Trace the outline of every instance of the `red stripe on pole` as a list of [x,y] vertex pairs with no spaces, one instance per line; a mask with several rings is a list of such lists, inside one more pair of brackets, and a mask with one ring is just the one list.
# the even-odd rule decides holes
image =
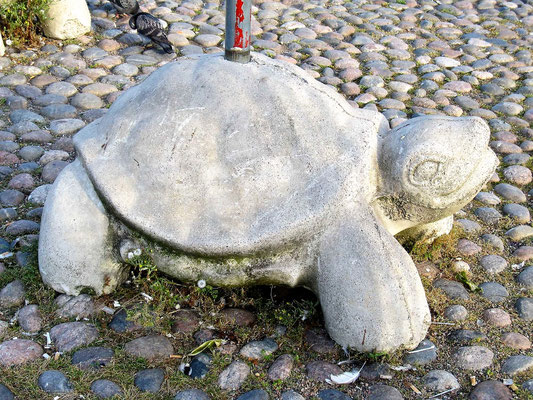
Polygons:
[[[247,45],[244,44],[243,31],[240,25],[244,21],[243,0],[237,0],[236,5],[235,33],[234,47],[245,48]],[[247,38],[246,42],[249,42],[249,39]]]

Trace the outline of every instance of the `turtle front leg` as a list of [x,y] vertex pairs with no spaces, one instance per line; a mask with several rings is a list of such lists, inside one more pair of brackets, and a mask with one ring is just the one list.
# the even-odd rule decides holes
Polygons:
[[43,281],[57,291],[76,296],[84,288],[93,288],[97,294],[110,293],[127,275],[127,271],[121,263],[117,262],[113,249],[113,234],[107,214],[90,180],[78,159],[66,167],[57,178],[48,196],[43,212],[39,242],[39,267]]
[[422,284],[413,261],[392,235],[383,228],[370,210],[363,209],[344,214],[322,234],[319,244],[319,257],[318,261],[316,290],[320,300],[327,330],[332,338],[342,346],[352,348],[362,352],[381,351],[389,352],[403,346],[410,348],[415,348],[425,336],[430,323],[430,314]]

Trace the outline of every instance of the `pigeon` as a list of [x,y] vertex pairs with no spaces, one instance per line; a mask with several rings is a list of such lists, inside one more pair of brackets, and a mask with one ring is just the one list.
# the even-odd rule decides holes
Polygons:
[[114,6],[119,14],[129,14],[133,15],[138,13],[140,10],[139,4],[138,4],[137,0],[110,0],[111,2]]
[[158,19],[150,14],[145,12],[141,12],[132,16],[129,21],[129,24],[132,29],[136,29],[141,34],[146,36],[163,48],[164,51],[169,54],[173,53],[173,48],[166,35],[163,31],[162,25]]

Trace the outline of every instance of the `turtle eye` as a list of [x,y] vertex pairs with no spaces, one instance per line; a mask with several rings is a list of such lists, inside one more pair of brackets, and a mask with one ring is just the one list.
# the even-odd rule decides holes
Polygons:
[[438,184],[440,175],[443,168],[443,162],[439,160],[431,159],[427,160],[421,161],[423,162],[413,164],[409,170],[409,180],[413,185],[418,186],[428,186]]

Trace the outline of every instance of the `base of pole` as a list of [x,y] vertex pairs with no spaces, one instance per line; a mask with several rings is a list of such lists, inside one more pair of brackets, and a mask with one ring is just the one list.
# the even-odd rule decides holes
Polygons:
[[243,51],[240,49],[226,49],[225,52],[225,59],[229,61],[243,63],[248,63],[250,60],[250,50]]

